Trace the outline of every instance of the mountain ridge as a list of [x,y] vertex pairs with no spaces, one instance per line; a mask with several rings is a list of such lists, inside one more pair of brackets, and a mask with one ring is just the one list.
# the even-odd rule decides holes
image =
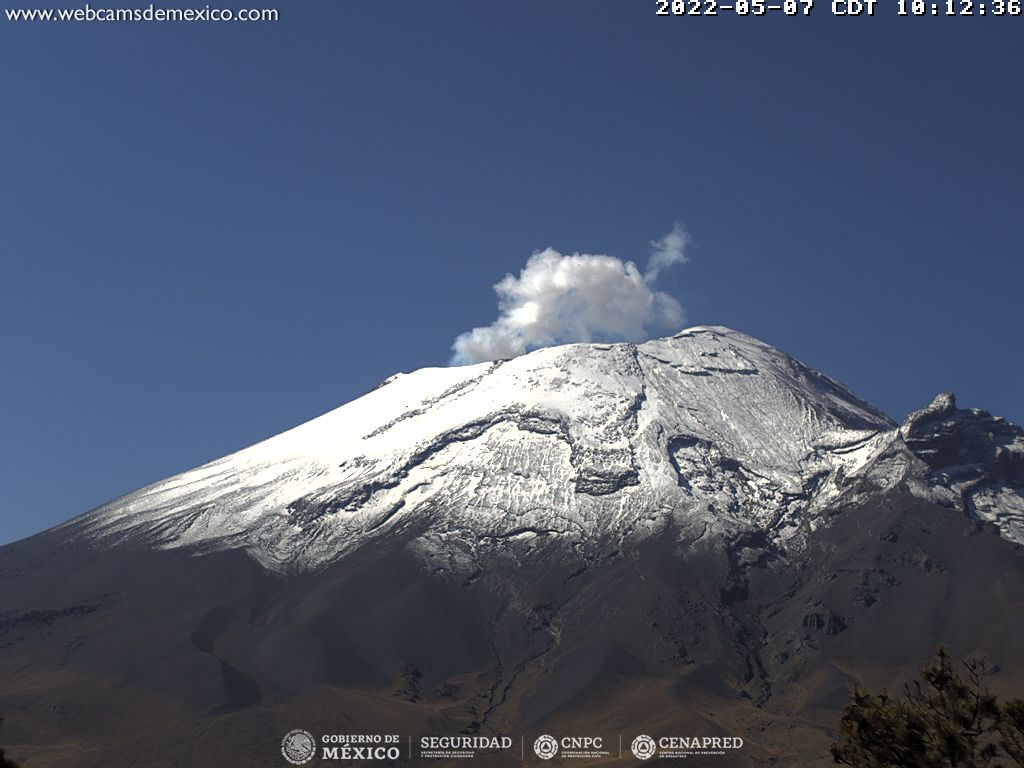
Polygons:
[[[902,452],[910,418],[920,421],[940,406],[915,413],[901,426],[834,380],[755,338],[721,326],[696,326],[665,338],[637,344],[574,344],[542,349],[514,359],[454,368],[430,368],[389,377],[371,392],[320,417],[237,452],[128,494],[58,528],[69,536],[107,546],[133,542],[164,548],[189,547],[202,551],[243,548],[270,570],[297,571],[320,567],[389,531],[430,522],[413,546],[433,569],[473,570],[474,550],[487,546],[519,546],[541,537],[560,539],[572,549],[586,549],[590,539],[651,535],[669,520],[682,529],[734,535],[743,530],[765,529],[773,539],[797,545],[818,512],[849,492],[850,481],[867,476],[880,488],[910,478],[918,489],[994,524],[1014,541],[1024,540],[1024,509],[1012,498],[1018,491],[986,484],[947,493],[940,477],[919,467],[913,451]],[[1003,448],[1015,457],[1024,450],[1019,434]]]

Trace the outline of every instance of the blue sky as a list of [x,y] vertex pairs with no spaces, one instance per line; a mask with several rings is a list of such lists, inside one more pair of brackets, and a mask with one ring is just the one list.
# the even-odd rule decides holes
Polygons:
[[871,18],[839,19],[820,2],[810,17],[656,18],[654,1],[376,2],[282,0],[277,24],[0,24],[0,68],[4,81],[0,183],[0,403],[0,542],[24,537],[134,488],[252,443],[349,401],[395,371],[448,363],[456,336],[498,317],[492,285],[546,247],[646,261],[652,241],[681,221],[692,237],[688,263],[663,271],[656,286],[684,306],[689,323],[727,324],[773,343],[844,383],[897,418],[949,388],[961,401],[1024,422],[1020,234],[1024,171],[1023,18],[897,18],[894,1]]

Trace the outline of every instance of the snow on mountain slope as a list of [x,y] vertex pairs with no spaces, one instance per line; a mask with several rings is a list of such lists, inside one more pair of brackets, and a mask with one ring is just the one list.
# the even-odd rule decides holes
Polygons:
[[668,338],[640,344],[577,344],[543,349],[509,361],[397,374],[372,392],[321,417],[244,450],[127,495],[65,525],[66,533],[108,546],[127,542],[161,547],[242,548],[273,570],[306,570],[334,560],[373,538],[400,528],[416,532],[414,548],[437,569],[471,569],[477,549],[529,547],[542,539],[585,553],[627,537],[645,536],[670,524],[689,540],[761,528],[778,542],[797,541],[804,525],[814,525],[813,512],[840,497],[853,479],[872,473],[876,482],[897,482],[918,460],[893,448],[901,433],[889,419],[837,383],[762,342],[722,327],[695,327]]

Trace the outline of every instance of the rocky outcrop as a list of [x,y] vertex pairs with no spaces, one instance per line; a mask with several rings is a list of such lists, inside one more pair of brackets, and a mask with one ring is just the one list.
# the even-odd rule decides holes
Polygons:
[[979,409],[958,409],[953,393],[941,393],[925,408],[911,413],[899,430],[905,444],[927,467],[927,481],[936,494],[937,499],[950,501],[976,519],[995,525],[1006,538],[1024,545],[1024,429]]

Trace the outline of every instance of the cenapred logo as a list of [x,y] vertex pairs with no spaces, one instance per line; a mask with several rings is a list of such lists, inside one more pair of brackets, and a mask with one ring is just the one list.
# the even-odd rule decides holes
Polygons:
[[738,750],[743,748],[743,738],[736,736],[662,736],[655,739],[645,733],[634,738],[630,746],[631,752],[637,759],[645,761],[653,758],[666,759],[683,759],[693,756],[710,757],[726,755],[729,750]]
[[654,739],[647,735],[639,735],[631,743],[631,751],[636,758],[642,760],[647,760],[653,757],[656,753],[657,749],[657,745]]
[[544,760],[548,760],[553,758],[557,755],[559,747],[557,741],[553,736],[545,734],[537,738],[533,747],[535,752],[538,757]]
[[294,729],[286,734],[282,741],[281,750],[286,761],[293,765],[302,765],[308,762],[314,757],[316,749],[316,743],[312,734],[302,729]]

